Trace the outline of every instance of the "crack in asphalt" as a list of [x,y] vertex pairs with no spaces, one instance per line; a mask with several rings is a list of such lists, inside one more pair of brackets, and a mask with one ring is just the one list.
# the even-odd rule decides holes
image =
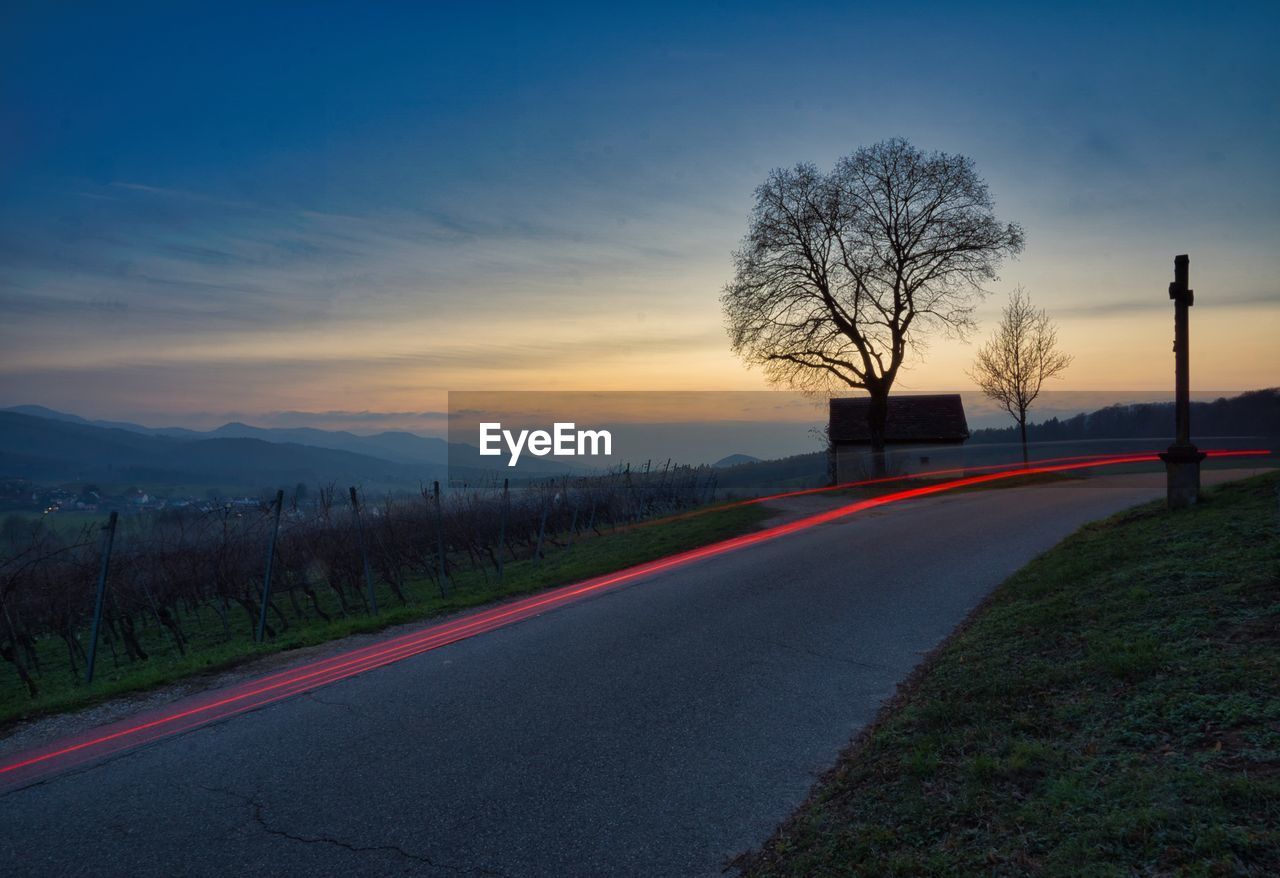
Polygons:
[[482,866],[458,866],[436,862],[428,857],[408,851],[396,845],[364,845],[325,835],[304,835],[275,827],[269,824],[264,814],[265,806],[256,792],[253,796],[246,796],[229,789],[205,786],[205,790],[234,798],[246,806],[249,810],[252,821],[266,834],[302,844],[322,844],[335,846],[354,853],[391,853],[411,861],[423,864],[433,869],[457,873],[487,876],[491,878],[513,878],[506,873]]
[[30,789],[51,786],[57,782],[83,775],[116,762],[138,757],[147,752],[166,743],[184,738],[217,727],[235,720],[261,711],[279,707],[299,696],[290,696],[282,700],[256,704],[243,711],[214,718],[198,724],[97,757],[92,758],[83,764],[75,765],[58,772],[41,776],[9,786],[0,785],[0,798]]

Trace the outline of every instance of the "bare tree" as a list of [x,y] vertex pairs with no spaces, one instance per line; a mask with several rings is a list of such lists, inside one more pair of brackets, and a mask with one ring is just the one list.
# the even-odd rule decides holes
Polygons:
[[899,138],[858,149],[825,175],[810,163],[773,171],[756,192],[756,202],[742,246],[734,253],[735,275],[721,298],[734,351],[749,364],[761,365],[769,382],[814,391],[853,387],[869,392],[868,426],[877,461],[882,464],[889,393],[910,349],[920,354],[927,330],[941,330],[962,336],[973,327],[972,308],[984,293],[982,283],[995,279],[1001,260],[1022,250],[1022,228],[997,221],[988,189],[967,156],[923,152]]
[[1026,422],[1027,411],[1039,394],[1045,381],[1057,376],[1069,366],[1074,357],[1058,350],[1056,328],[1044,310],[1036,310],[1025,290],[1019,286],[1010,296],[999,325],[979,350],[970,375],[985,395],[1002,406],[1015,420],[1019,426],[1024,463],[1028,461]]

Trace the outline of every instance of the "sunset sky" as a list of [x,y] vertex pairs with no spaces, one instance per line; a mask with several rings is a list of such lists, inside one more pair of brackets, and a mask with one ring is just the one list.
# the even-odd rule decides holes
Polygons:
[[[1032,3],[893,11],[887,4],[674,4],[550,6],[307,5],[263,14],[252,4],[140,4],[82,12],[69,4],[12,3],[0,18],[0,406],[33,402],[87,416],[206,427],[234,417],[266,424],[289,420],[282,412],[328,412],[320,426],[416,426],[417,413],[443,410],[448,389],[764,389],[763,380],[729,353],[718,301],[758,185],[771,168],[809,159],[827,168],[840,156],[889,136],[972,157],[993,191],[998,216],[1026,228],[1027,249],[1006,267],[979,316],[985,336],[1007,292],[1020,283],[1059,321],[1061,344],[1076,357],[1061,390],[1154,390],[1172,386],[1172,307],[1166,295],[1175,253],[1191,254],[1193,379],[1198,388],[1234,390],[1280,385],[1280,4],[1065,5],[1048,13]],[[898,384],[903,390],[966,389],[975,344],[939,337]]]

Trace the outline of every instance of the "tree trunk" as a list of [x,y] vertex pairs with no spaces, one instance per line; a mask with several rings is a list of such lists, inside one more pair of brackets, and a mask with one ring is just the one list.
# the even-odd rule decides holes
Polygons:
[[0,646],[0,657],[11,663],[22,682],[26,687],[31,698],[36,698],[39,694],[38,686],[27,670],[20,656],[12,643],[6,643]]
[[1025,411],[1021,411],[1019,418],[1019,424],[1021,441],[1022,455],[1024,466],[1029,463],[1029,459]]
[[145,661],[149,658],[147,653],[143,650],[137,638],[133,617],[127,614],[118,617],[119,626],[121,633],[121,638],[127,653],[131,661]]
[[870,399],[868,410],[868,425],[871,449],[871,460],[873,476],[878,478],[886,475],[887,471],[885,452],[886,436],[886,427],[888,411],[888,390],[869,389]]
[[331,616],[323,610],[319,602],[317,593],[308,580],[304,578],[302,584],[303,591],[309,599],[316,614],[327,623],[331,621]]
[[158,607],[155,611],[158,620],[169,632],[181,656],[186,656],[186,638],[176,617],[166,607]]

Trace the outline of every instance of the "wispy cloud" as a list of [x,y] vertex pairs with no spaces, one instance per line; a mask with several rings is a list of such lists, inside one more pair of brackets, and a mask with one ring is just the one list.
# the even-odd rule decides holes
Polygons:
[[[1060,316],[1073,317],[1091,317],[1164,313],[1171,311],[1170,304],[1155,297],[1149,297],[1143,301],[1133,300],[1085,303],[1055,306],[1054,313]],[[1202,296],[1202,305],[1208,305],[1216,309],[1227,308],[1249,308],[1259,306],[1280,307],[1280,292],[1246,292],[1215,294],[1208,298]]]

